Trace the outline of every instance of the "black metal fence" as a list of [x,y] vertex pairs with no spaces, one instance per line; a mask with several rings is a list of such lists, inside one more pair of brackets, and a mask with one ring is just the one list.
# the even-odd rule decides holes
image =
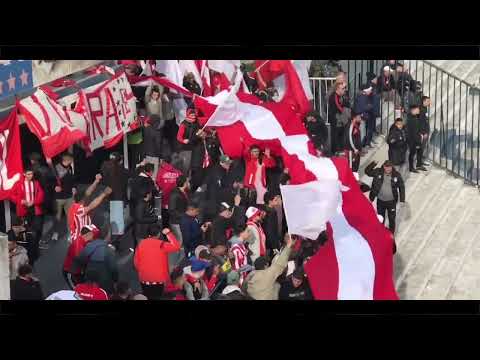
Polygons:
[[[381,116],[377,121],[377,132],[386,134],[396,117],[405,115],[401,110],[402,105],[408,112],[408,106],[419,98],[422,94],[430,97],[431,103],[429,114],[431,133],[426,152],[427,158],[436,165],[445,169],[455,175],[464,178],[467,183],[478,186],[480,179],[480,123],[479,119],[480,109],[480,91],[478,87],[426,60],[396,60],[404,65],[404,69],[414,80],[419,82],[419,90],[415,94],[412,90],[397,89],[396,94],[392,99],[384,99],[380,100]],[[343,60],[342,64],[343,70],[347,73],[350,96],[353,100],[359,91],[360,85],[367,82],[367,76],[369,72],[373,73],[378,76],[382,74],[383,66],[387,64],[388,60]],[[480,73],[480,61],[456,62],[461,68],[463,74]],[[394,78],[398,78],[398,73],[394,72]]]

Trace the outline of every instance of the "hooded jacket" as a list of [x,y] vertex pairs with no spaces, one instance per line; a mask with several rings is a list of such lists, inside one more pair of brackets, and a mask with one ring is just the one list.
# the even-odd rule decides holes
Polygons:
[[162,192],[162,206],[164,209],[168,209],[168,205],[171,192],[175,189],[176,185],[177,178],[183,173],[171,165],[165,162],[163,162],[158,171],[156,182],[158,186]]

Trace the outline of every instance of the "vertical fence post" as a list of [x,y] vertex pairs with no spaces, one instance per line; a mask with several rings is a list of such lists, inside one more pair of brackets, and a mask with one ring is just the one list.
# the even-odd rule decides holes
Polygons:
[[[447,91],[446,89],[447,95],[447,100],[446,119],[446,133],[448,137],[448,131],[449,113],[449,102],[450,104],[449,98],[450,100],[449,93],[450,76],[451,75],[447,74]],[[448,143],[445,143],[445,145],[446,153],[445,151],[446,168],[448,171]]]
[[474,118],[475,109],[474,104],[475,106],[475,101],[474,103],[475,98],[473,93],[472,92],[471,105],[472,110],[471,129],[471,138],[470,136],[471,142],[470,140],[471,154],[472,168],[470,172],[470,181],[473,182],[473,171],[475,164],[473,150],[474,144],[473,146],[474,136],[474,122],[475,116]]
[[464,179],[467,179],[467,157],[468,153],[467,146],[467,130],[468,110],[468,96],[469,98],[468,91],[468,87],[465,83],[465,92],[466,96],[465,103],[465,112],[464,139]]
[[4,205],[5,223],[5,231],[8,232],[11,228],[11,210],[10,201],[8,200],[4,200]]
[[8,246],[7,235],[3,233],[0,233],[0,300],[10,300],[10,284],[9,263],[9,255]]
[[479,89],[475,89],[477,90],[477,100],[478,104],[477,117],[477,166],[476,164],[477,172],[477,179],[476,181],[478,187],[479,183],[479,179],[480,163],[480,96]]
[[[435,69],[435,101],[434,106],[435,112],[434,127],[434,131],[436,131],[437,127],[437,104],[438,83],[438,71],[439,70]],[[436,148],[437,147],[433,146],[433,162],[435,162],[435,156]]]

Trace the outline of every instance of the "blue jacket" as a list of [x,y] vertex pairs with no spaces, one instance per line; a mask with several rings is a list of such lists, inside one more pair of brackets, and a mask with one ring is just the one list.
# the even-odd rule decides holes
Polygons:
[[373,109],[373,107],[372,98],[369,96],[361,93],[356,97],[354,107],[354,112],[362,114],[362,117],[365,118],[372,115]]
[[188,214],[183,214],[180,221],[180,227],[182,235],[183,246],[187,254],[194,251],[197,246],[202,244],[203,239],[202,238],[202,231],[199,223],[197,219],[187,215]]

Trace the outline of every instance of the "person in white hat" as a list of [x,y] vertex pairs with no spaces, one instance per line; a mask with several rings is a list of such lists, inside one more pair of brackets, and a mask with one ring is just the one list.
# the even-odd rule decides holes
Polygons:
[[252,253],[250,256],[252,263],[260,256],[266,256],[266,236],[262,227],[260,223],[262,218],[262,211],[255,207],[249,207],[246,212],[247,222],[247,227],[251,234],[249,241],[248,239],[249,248]]

